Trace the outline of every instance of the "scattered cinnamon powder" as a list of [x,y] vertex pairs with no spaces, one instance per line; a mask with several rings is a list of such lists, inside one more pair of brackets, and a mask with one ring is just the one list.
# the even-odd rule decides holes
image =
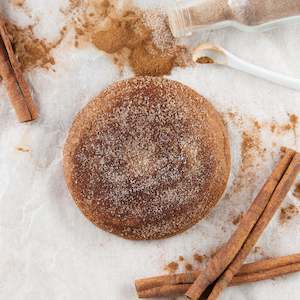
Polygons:
[[253,129],[243,131],[242,135],[241,152],[241,162],[234,184],[233,192],[238,192],[245,186],[251,185],[254,181],[257,175],[256,171],[257,163],[257,157],[263,157],[264,153],[264,148],[263,150],[261,142],[260,131],[255,125]]
[[12,44],[16,55],[21,65],[23,71],[30,70],[37,67],[48,69],[55,64],[55,60],[51,54],[51,50],[58,46],[58,45],[62,40],[66,29],[61,30],[61,35],[57,41],[53,43],[48,42],[45,40],[39,39],[34,36],[33,30],[33,26],[28,26],[24,28],[21,28],[16,25],[12,23],[7,22],[7,26],[9,33],[11,36]]
[[273,121],[270,125],[270,129],[272,133],[277,133],[275,134],[280,135],[284,134],[289,131],[293,130],[295,134],[295,131],[298,124],[298,116],[294,114],[288,114],[289,118],[289,120],[287,123],[283,124],[279,124]]
[[296,216],[299,212],[298,208],[294,205],[292,204],[288,204],[288,206],[284,208],[281,208],[279,220],[280,224],[282,224],[282,225],[286,223],[291,219]]
[[[251,193],[251,189],[255,186],[254,183],[257,177],[257,169],[261,160],[266,155],[266,149],[262,147],[261,134],[261,130],[267,125],[264,123],[262,123],[252,118],[246,118],[235,111],[229,111],[223,114],[224,119],[233,124],[238,128],[247,128],[241,133],[240,156],[240,164],[236,173],[235,178],[232,184],[232,188],[227,192],[224,198],[228,199],[232,199],[232,196],[248,188],[247,192]],[[237,217],[235,215],[231,221],[232,222],[236,222],[239,220],[233,220]]]
[[181,262],[184,261],[184,257],[183,256],[179,256],[178,260]]
[[188,272],[193,271],[193,266],[191,264],[187,263],[185,266],[185,270]]
[[187,64],[188,56],[186,48],[177,45],[168,26],[167,17],[160,12],[150,11],[142,11],[127,2],[122,9],[118,8],[116,1],[110,0],[93,0],[88,3],[72,0],[69,9],[66,14],[72,14],[72,21],[75,28],[75,46],[78,47],[86,41],[93,43],[96,48],[113,56],[113,62],[122,68],[127,63],[130,65],[136,75],[145,75],[158,76],[169,74],[174,66],[184,66]]
[[[81,47],[88,43],[94,44],[96,48],[112,56],[112,61],[122,70],[126,64],[130,65],[136,75],[145,75],[158,76],[169,74],[175,66],[184,67],[191,62],[190,55],[185,47],[177,45],[175,40],[169,28],[166,15],[162,12],[150,10],[146,11],[142,11],[131,4],[129,0],[125,1],[123,7],[120,7],[119,2],[115,0],[92,0],[88,1],[74,0],[70,0],[68,9],[63,12],[68,20],[68,26],[62,29],[60,38],[55,42],[52,43],[35,37],[32,26],[20,28],[14,24],[9,24],[9,29],[16,54],[22,66],[23,70],[30,70],[36,67],[40,67],[48,69],[55,64],[51,51],[60,44],[67,30],[73,27],[75,32],[74,41],[75,47]],[[12,0],[15,5],[20,6],[24,6],[24,0]]]
[[215,61],[211,58],[207,56],[205,56],[197,58],[196,63],[203,64],[213,64],[214,62]]
[[295,190],[294,188],[293,194],[296,198],[300,200],[300,183],[298,183],[297,185],[296,183]]
[[171,274],[176,272],[178,269],[178,263],[176,262],[171,262],[165,266],[164,270]]

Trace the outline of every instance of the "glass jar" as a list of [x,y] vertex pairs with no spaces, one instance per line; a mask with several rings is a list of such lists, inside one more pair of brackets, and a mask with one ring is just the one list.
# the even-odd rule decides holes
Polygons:
[[276,26],[280,23],[300,19],[300,0],[177,0],[174,7],[169,8],[168,13],[170,27],[172,32],[175,37],[180,37],[189,35],[201,29],[214,29],[232,26],[244,31],[260,31],[267,30]]

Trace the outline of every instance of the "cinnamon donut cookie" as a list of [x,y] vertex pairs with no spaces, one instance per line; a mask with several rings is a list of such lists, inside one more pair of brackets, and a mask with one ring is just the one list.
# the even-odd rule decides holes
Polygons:
[[188,87],[178,82],[160,78],[138,77],[116,83],[106,89],[83,109],[76,117],[70,130],[64,149],[64,168],[67,185],[77,205],[86,217],[100,228],[128,239],[157,239],[167,237],[186,230],[205,216],[216,204],[224,192],[230,171],[230,152],[228,139],[225,127],[219,115],[207,100]]

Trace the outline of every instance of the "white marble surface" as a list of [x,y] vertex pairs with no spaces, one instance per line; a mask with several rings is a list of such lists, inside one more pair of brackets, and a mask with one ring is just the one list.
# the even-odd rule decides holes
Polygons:
[[[54,52],[56,72],[36,69],[27,75],[34,92],[34,97],[39,102],[41,118],[33,124],[18,124],[2,85],[0,85],[0,286],[0,299],[11,300],[85,300],[137,300],[132,282],[136,278],[161,273],[166,262],[177,259],[179,254],[191,259],[194,252],[207,253],[213,250],[230,236],[235,227],[228,221],[233,211],[237,213],[246,208],[254,193],[269,173],[277,157],[271,155],[272,150],[278,153],[278,146],[272,149],[271,142],[300,149],[299,129],[280,136],[272,135],[268,129],[262,129],[261,136],[268,153],[257,169],[257,177],[253,183],[231,198],[222,201],[207,218],[186,232],[175,237],[160,241],[144,242],[127,241],[97,229],[77,209],[67,191],[63,176],[62,161],[62,150],[67,131],[75,114],[94,96],[111,83],[121,78],[116,68],[106,56],[90,46],[84,49],[75,49],[66,39]],[[232,70],[213,66],[198,66],[184,69],[176,68],[169,77],[183,82],[210,99],[220,112],[231,110],[237,111],[248,127],[247,120],[253,117],[262,122],[276,121],[282,124],[288,120],[288,113],[300,114],[300,93],[292,91]],[[231,29],[204,33],[192,38],[217,42],[243,58],[271,69],[300,78],[300,24],[292,24],[269,32],[254,34],[242,33]],[[222,296],[222,300],[263,300],[300,299],[299,285],[300,273],[288,277],[227,289]],[[300,251],[300,214],[283,226],[279,226],[277,214],[258,243],[267,255],[284,255]],[[59,9],[67,5],[68,0],[26,0],[26,5],[32,11],[33,19],[39,17],[40,21],[35,30],[37,35],[54,40],[64,23],[64,18]],[[229,122],[229,128],[233,153],[233,177],[239,164],[240,142],[242,129]],[[11,18],[21,24],[28,24],[32,22],[20,9],[14,9],[7,0],[1,0],[0,7]],[[162,1],[139,0],[139,4],[145,7],[157,4]],[[290,193],[284,203],[300,204]],[[15,151],[18,146],[28,147],[32,150],[28,153]],[[132,73],[128,68],[122,78],[130,77]],[[260,258],[258,254],[251,259]]]

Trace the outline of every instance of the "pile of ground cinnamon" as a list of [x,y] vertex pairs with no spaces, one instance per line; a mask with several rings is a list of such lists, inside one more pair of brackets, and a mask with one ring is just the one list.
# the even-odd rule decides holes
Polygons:
[[115,0],[90,1],[88,3],[72,0],[70,8],[66,13],[72,15],[72,21],[75,28],[75,46],[78,47],[86,41],[93,43],[98,49],[112,55],[114,62],[121,67],[128,63],[131,67],[136,75],[144,75],[159,76],[169,74],[173,67],[186,65],[188,57],[186,48],[176,45],[175,41],[168,26],[167,17],[159,12],[149,11],[143,12],[129,4],[125,5],[121,10],[118,6]]
[[7,26],[11,39],[15,54],[20,62],[23,71],[32,69],[38,67],[48,69],[56,63],[50,51],[55,48],[60,43],[62,39],[66,29],[61,30],[61,37],[56,42],[52,43],[48,42],[45,40],[36,38],[33,32],[33,26],[29,26],[22,28],[12,23],[7,22]]

